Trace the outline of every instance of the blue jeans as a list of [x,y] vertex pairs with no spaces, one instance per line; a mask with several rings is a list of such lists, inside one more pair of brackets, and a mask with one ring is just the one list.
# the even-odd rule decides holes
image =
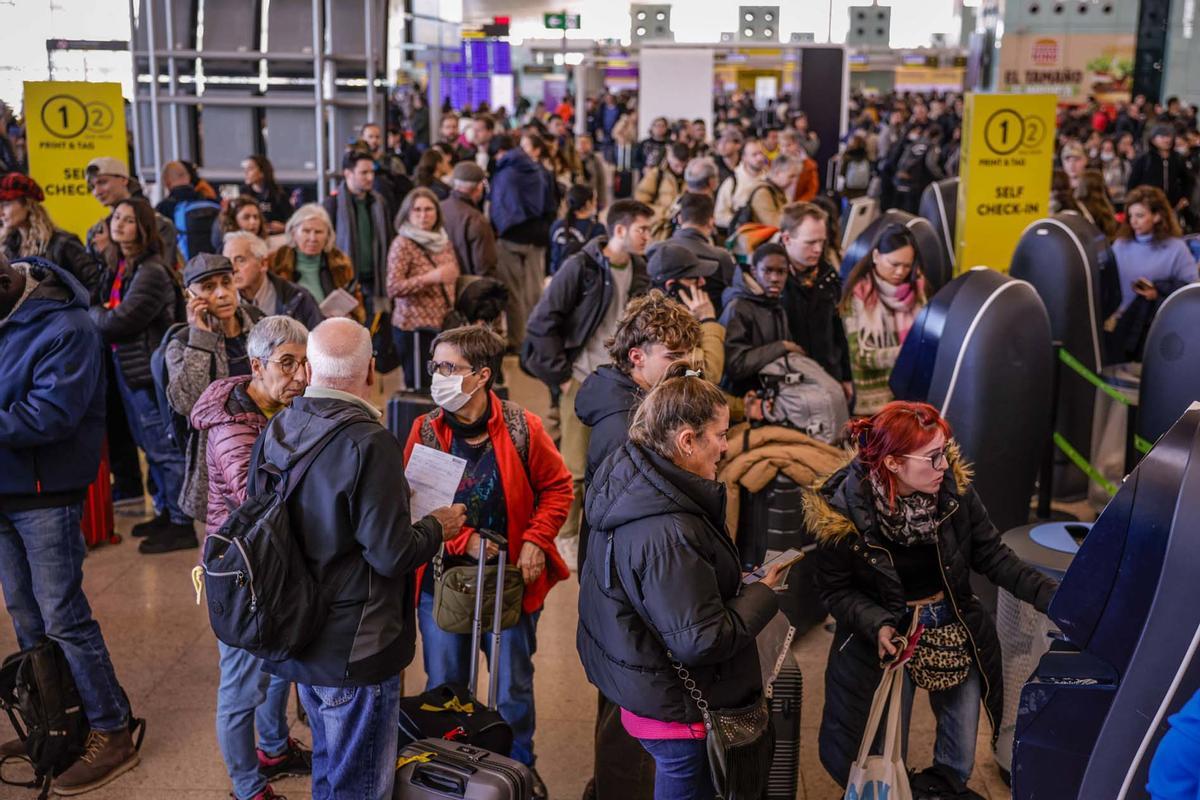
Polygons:
[[[532,767],[536,760],[533,745],[535,718],[532,657],[536,651],[536,628],[540,611],[532,614],[523,613],[517,625],[502,632],[497,707],[504,720],[512,727],[514,735],[512,758]],[[468,685],[472,657],[469,635],[449,633],[438,627],[433,617],[433,594],[422,591],[418,611],[418,619],[422,640],[422,651],[427,680],[426,690],[448,683]],[[486,630],[481,646],[491,668],[491,634]]]
[[706,743],[704,739],[655,740],[643,739],[639,743],[654,758],[655,764],[654,800],[696,800],[700,798],[707,800],[715,795],[707,760]]
[[247,800],[262,791],[268,781],[259,771],[259,764],[255,748],[255,733],[257,729],[259,748],[269,755],[277,755],[288,748],[287,705],[291,682],[261,671],[262,661],[245,650],[229,646],[218,640],[220,678],[217,698],[216,725],[217,741],[238,800]]
[[82,588],[82,568],[85,546],[80,524],[81,505],[65,506],[19,512],[0,512],[0,580],[20,648],[28,649],[47,637],[59,643],[70,666],[90,727],[101,732],[119,730],[127,724],[130,710],[117,679],[99,625],[92,617],[90,607]]
[[190,517],[180,509],[179,500],[182,491],[185,469],[184,455],[167,439],[167,423],[162,416],[153,387],[135,389],[129,386],[118,363],[114,370],[117,384],[134,441],[145,453],[149,471],[155,487],[153,502],[157,513],[167,512],[172,523],[184,525],[192,523]]
[[311,787],[313,800],[391,800],[393,790],[398,742],[400,679],[398,674],[376,685],[331,687],[299,685],[301,702],[309,718],[313,745],[313,757]]
[[[934,751],[934,762],[951,768],[966,782],[973,769],[981,700],[981,678],[978,666],[973,664],[966,679],[957,686],[949,690],[929,693],[930,705],[936,719],[936,733]],[[920,621],[927,628],[937,628],[957,621],[949,604],[943,601],[920,607]],[[905,750],[907,755],[908,732],[915,687],[906,669],[902,709]]]

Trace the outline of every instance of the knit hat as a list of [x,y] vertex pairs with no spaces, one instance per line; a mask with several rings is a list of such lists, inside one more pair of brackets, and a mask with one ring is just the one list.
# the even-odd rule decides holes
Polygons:
[[1176,129],[1172,124],[1166,123],[1158,123],[1151,127],[1150,138],[1152,139],[1159,136],[1170,136],[1174,137],[1176,134]]
[[26,198],[39,202],[44,201],[44,194],[39,185],[29,176],[16,172],[11,172],[0,177],[0,202],[4,202]]

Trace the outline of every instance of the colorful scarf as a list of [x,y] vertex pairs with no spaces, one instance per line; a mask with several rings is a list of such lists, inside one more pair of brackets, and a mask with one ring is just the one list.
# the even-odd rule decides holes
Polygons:
[[873,474],[870,479],[877,520],[881,533],[888,540],[907,547],[930,544],[936,541],[940,519],[937,498],[933,495],[917,492],[907,496],[896,496],[894,505],[889,502],[887,490]]
[[859,325],[859,337],[864,347],[875,349],[902,344],[913,324],[916,314],[925,303],[925,282],[923,277],[918,278],[915,291],[912,284],[906,282],[897,287],[880,280],[872,271],[869,280],[862,280],[854,287],[853,296],[861,303],[862,313]]

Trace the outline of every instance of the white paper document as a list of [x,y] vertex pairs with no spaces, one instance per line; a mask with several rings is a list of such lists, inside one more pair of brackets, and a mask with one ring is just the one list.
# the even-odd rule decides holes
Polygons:
[[351,294],[343,289],[339,288],[329,293],[319,306],[322,313],[327,317],[344,317],[352,313],[359,305],[358,300]]
[[405,472],[405,476],[412,494],[410,501],[412,520],[416,522],[434,510],[452,504],[467,463],[464,459],[417,443],[414,447]]

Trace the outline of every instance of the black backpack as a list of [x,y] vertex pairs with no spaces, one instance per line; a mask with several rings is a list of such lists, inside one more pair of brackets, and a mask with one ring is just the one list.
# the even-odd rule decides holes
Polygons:
[[[36,774],[33,782],[14,784],[3,778],[3,783],[41,789],[41,799],[49,793],[51,779],[61,774],[82,755],[89,732],[89,726],[78,691],[67,660],[59,644],[51,639],[45,639],[32,647],[8,656],[0,667],[0,707],[4,708],[17,735],[25,745],[26,755]],[[135,746],[140,749],[145,727],[144,720],[133,717],[131,712],[129,723]],[[0,760],[0,773],[5,764]]]
[[[174,410],[167,399],[167,388],[169,377],[166,365],[166,349],[170,341],[182,333],[186,335],[189,325],[185,322],[176,322],[169,327],[162,337],[159,344],[151,354],[150,367],[156,401],[161,417],[165,423],[167,438],[179,453],[186,455],[191,427],[188,418]],[[210,369],[210,380],[215,379]]]
[[754,217],[754,213],[752,205],[755,195],[760,191],[766,189],[774,195],[783,193],[773,185],[765,184],[758,186],[751,190],[744,205],[743,205],[736,210],[729,227],[729,231],[731,235],[736,233],[741,227],[752,222]]
[[[358,420],[341,421],[325,434],[288,470],[282,472],[262,459],[262,435],[253,449],[248,478],[249,498],[234,510],[218,532],[206,536],[201,563],[204,574],[210,623],[217,638],[229,646],[241,648],[258,657],[273,661],[287,660],[303,650],[320,629],[328,612],[329,600],[322,587],[312,576],[291,526],[286,501],[328,443],[345,428]],[[257,474],[260,470],[274,477],[274,488],[263,492]]]

